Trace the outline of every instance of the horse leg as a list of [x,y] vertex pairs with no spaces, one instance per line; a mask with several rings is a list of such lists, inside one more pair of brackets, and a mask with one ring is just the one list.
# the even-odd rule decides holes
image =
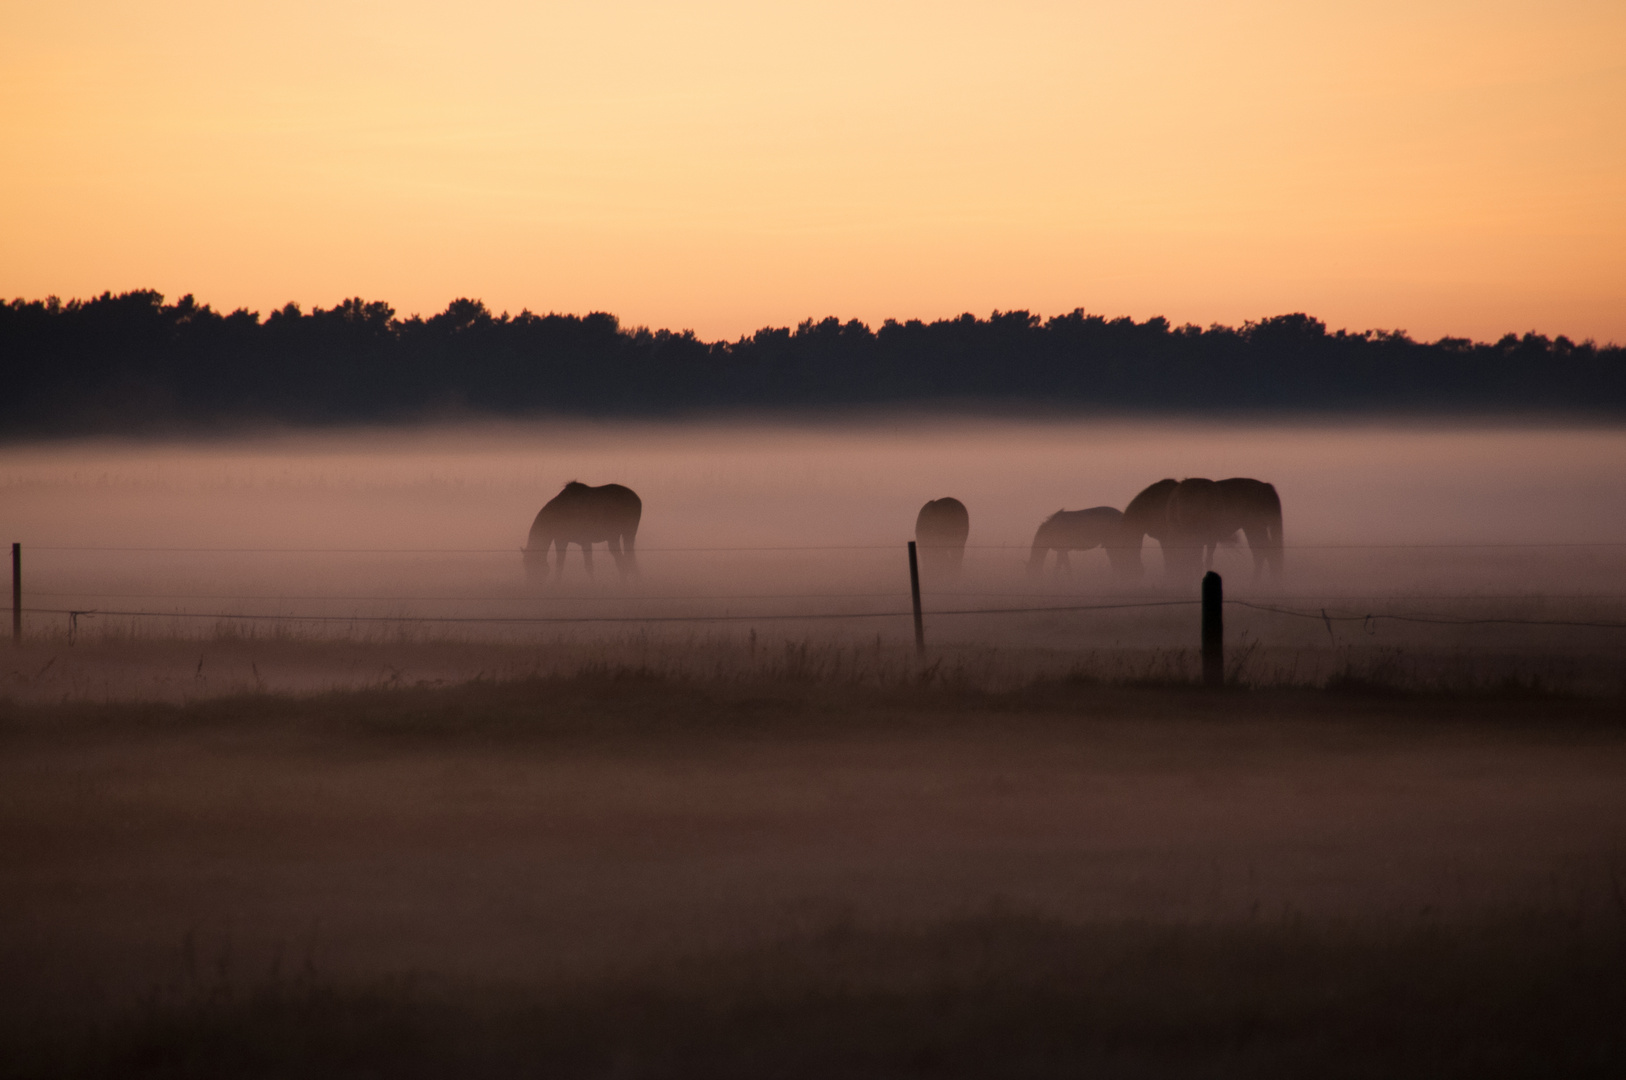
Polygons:
[[1253,576],[1256,581],[1261,577],[1268,559],[1267,553],[1269,544],[1266,532],[1263,528],[1244,528],[1244,532],[1253,561],[1254,572]]
[[1108,547],[1109,557],[1115,570],[1122,578],[1139,580],[1146,574],[1142,554],[1144,535],[1127,527],[1122,527]]
[[631,571],[631,553],[625,538],[618,534],[612,536],[608,543],[610,552],[615,561],[619,578],[624,582],[629,578]]
[[556,551],[556,556],[554,570],[554,579],[562,582],[565,560],[568,547],[568,542],[562,538],[555,541],[553,545]]
[[1172,578],[1183,578],[1196,569],[1192,563],[1200,565],[1201,559],[1200,549],[1193,547],[1185,537],[1173,536],[1166,539],[1158,536],[1165,576]]
[[592,544],[589,540],[579,543],[582,550],[586,573],[591,578],[594,572]]
[[1057,548],[1056,572],[1059,576],[1064,570],[1071,577],[1071,566],[1068,548]]

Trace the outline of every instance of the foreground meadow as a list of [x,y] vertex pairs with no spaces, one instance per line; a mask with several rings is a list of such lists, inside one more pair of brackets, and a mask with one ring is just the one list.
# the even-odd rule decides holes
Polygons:
[[893,1076],[1621,1075],[1626,1048],[1626,733],[1617,699],[1290,689],[1202,693],[1178,684],[1126,686],[1050,677],[999,690],[927,680],[853,680],[779,664],[748,677],[595,666],[553,676],[295,695],[265,693],[175,701],[0,704],[0,963],[4,964],[0,1072],[14,1076],[224,1075]]

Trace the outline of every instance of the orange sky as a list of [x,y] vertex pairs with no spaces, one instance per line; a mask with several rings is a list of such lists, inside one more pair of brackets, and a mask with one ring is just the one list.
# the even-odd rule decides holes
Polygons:
[[1370,0],[1360,3],[1117,0],[1113,3],[619,2],[18,2],[6,0],[0,35],[0,296],[74,296],[139,287],[265,311],[288,300],[326,305],[356,293],[425,314],[464,294],[503,310],[616,311],[626,322],[688,328],[712,338],[828,314],[870,320],[1022,307],[1048,314],[1072,309],[1210,323],[1306,309],[1337,325],[1485,337],[1529,329],[1626,342],[1626,4],[1618,0]]

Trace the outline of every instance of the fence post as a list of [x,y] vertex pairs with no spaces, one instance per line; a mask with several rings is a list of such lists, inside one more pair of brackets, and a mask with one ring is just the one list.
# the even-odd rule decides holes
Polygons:
[[14,646],[20,646],[22,638],[22,588],[21,565],[21,543],[14,542],[11,546],[12,564],[12,625]]
[[917,545],[915,541],[908,541],[908,553],[913,609],[914,628],[917,653],[923,655],[925,651],[922,607],[917,555]]
[[1217,573],[1210,571],[1203,577],[1201,588],[1202,607],[1201,624],[1203,679],[1205,687],[1216,688],[1223,686],[1224,679],[1223,632],[1223,598],[1222,579]]

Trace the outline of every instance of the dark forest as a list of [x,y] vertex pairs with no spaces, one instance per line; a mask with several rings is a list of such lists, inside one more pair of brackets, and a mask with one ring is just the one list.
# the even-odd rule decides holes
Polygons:
[[352,299],[330,309],[218,312],[186,295],[171,305],[153,290],[86,299],[0,302],[0,431],[20,435],[218,426],[249,422],[316,424],[399,421],[462,415],[656,416],[899,405],[963,409],[1209,413],[1567,414],[1616,417],[1626,412],[1626,348],[1527,333],[1484,344],[1456,337],[1421,343],[1398,331],[1331,332],[1315,317],[1292,313],[1234,327],[1199,327],[1073,312],[1043,320],[1023,310],[870,326],[833,319],[763,330],[735,341],[706,342],[690,332],[623,328],[613,315],[493,315],[479,300],[459,299],[433,317],[398,318],[389,304]]

